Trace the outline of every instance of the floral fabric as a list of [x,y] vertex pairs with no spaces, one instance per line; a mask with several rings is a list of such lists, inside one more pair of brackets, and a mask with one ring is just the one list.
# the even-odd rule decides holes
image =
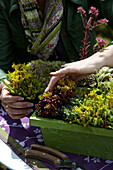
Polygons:
[[40,12],[39,6],[37,0],[19,0],[19,4],[21,13],[21,20],[25,33],[26,37],[30,43],[30,44],[28,47],[28,51],[42,59],[47,59],[52,53],[57,43],[59,38],[59,34],[61,25],[61,21],[63,14],[63,7],[62,0],[47,0],[45,10],[43,15],[41,11]]

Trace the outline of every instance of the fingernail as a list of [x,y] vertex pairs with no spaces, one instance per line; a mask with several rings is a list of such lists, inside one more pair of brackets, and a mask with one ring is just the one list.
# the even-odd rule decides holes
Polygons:
[[19,100],[17,101],[23,101],[25,99],[22,97],[17,99]]
[[48,88],[46,88],[45,91],[46,93],[48,90]]
[[55,73],[53,72],[50,73],[51,75]]
[[29,113],[33,112],[33,109],[30,109],[28,110],[26,115],[31,114]]
[[31,107],[35,105],[33,103],[29,103],[28,102],[27,107]]
[[64,68],[64,65],[61,65],[61,68]]

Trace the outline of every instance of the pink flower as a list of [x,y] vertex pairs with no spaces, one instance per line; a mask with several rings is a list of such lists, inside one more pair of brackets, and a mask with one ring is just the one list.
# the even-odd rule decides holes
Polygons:
[[[91,42],[89,40],[89,35],[90,37],[89,31],[93,30],[96,26],[100,24],[106,23],[109,21],[105,18],[97,21],[94,20],[98,17],[99,13],[99,10],[92,6],[91,8],[90,6],[89,15],[89,19],[87,19],[86,15],[86,11],[81,7],[80,7],[76,10],[79,10],[77,11],[81,13],[82,20],[84,28],[84,38],[82,42],[83,43],[83,47],[82,45],[80,49],[80,54],[81,60],[87,57],[88,52],[89,52],[88,48],[89,48]],[[94,53],[104,48],[107,43],[107,41],[102,39],[103,38],[97,38],[97,44],[95,45],[93,49],[93,53]]]
[[101,38],[101,37],[97,37],[96,40],[100,49],[104,48],[105,44],[106,46],[108,42],[106,42],[108,41]]
[[97,21],[97,25],[98,24],[108,23],[110,21],[105,18],[103,19],[101,19]]
[[91,14],[91,17],[96,18],[97,18],[99,14],[99,10],[92,6],[91,8],[90,6],[89,14]]
[[77,8],[78,12],[82,12],[82,14],[85,18],[86,17],[86,13],[85,15],[86,11],[81,7],[79,7]]

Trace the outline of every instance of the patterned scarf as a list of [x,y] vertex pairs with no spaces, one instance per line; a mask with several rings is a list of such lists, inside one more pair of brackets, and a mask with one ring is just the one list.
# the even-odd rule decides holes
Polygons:
[[63,7],[62,0],[47,0],[46,3],[44,14],[44,16],[42,13],[39,8],[39,6],[37,0],[18,0],[19,2],[20,9],[21,13],[21,20],[25,33],[26,37],[30,43],[30,44],[28,47],[28,52],[30,52],[35,55],[39,57],[38,58],[46,60],[44,59],[46,59],[51,55],[57,43],[59,38],[59,34],[61,26],[61,21],[63,14]]

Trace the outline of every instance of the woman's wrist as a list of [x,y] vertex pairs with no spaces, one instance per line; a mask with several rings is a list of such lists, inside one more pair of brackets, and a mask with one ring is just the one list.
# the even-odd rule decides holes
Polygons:
[[86,59],[87,71],[89,74],[97,72],[100,68],[105,67],[103,66],[113,67],[113,45],[108,47],[107,47],[102,51],[98,52],[94,54],[90,57]]

